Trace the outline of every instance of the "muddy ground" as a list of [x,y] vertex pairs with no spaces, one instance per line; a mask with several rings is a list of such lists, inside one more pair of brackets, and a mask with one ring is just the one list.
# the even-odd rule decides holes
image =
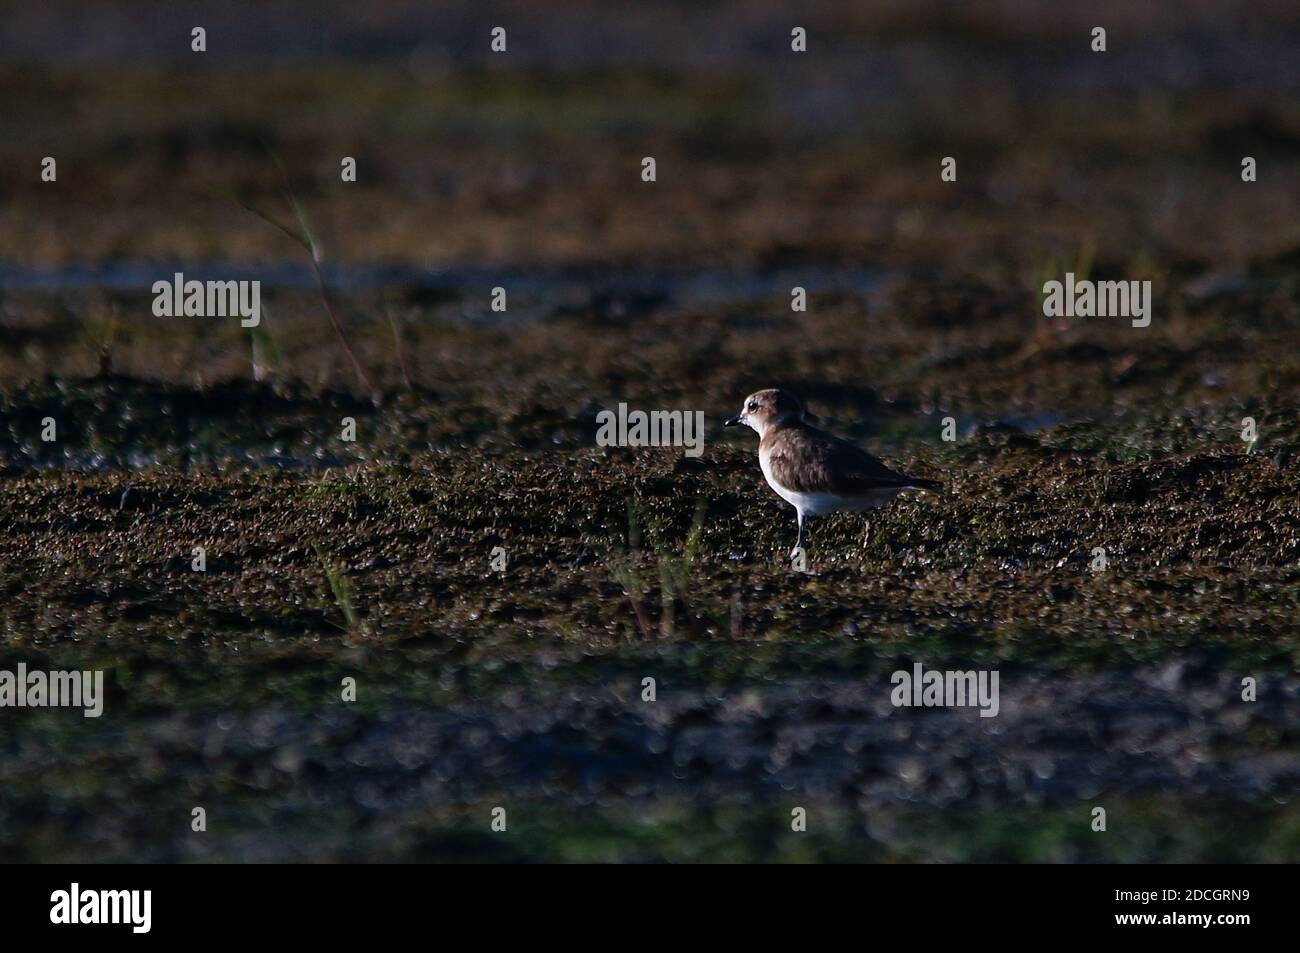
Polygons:
[[[93,668],[106,672],[105,715],[9,708],[0,712],[0,858],[26,860],[1299,860],[1300,611],[1300,225],[1300,130],[1292,16],[1262,7],[1230,22],[1209,10],[1176,28],[1133,14],[1113,31],[1113,60],[1090,60],[1069,19],[967,16],[958,27],[886,5],[853,15],[813,5],[813,36],[837,36],[824,55],[792,63],[768,34],[786,22],[774,4],[762,15],[686,13],[686,28],[730,23],[746,38],[708,55],[682,53],[677,24],[638,20],[653,43],[612,42],[608,56],[554,56],[553,25],[525,19],[538,50],[504,67],[458,46],[405,48],[382,26],[357,27],[358,48],[280,57],[248,39],[257,70],[227,52],[199,66],[168,53],[121,62],[125,48],[32,63],[2,45],[0,162],[19,169],[56,150],[58,184],[23,174],[0,182],[0,667]],[[819,423],[944,488],[900,499],[872,518],[838,515],[811,524],[808,573],[791,570],[794,516],[762,483],[754,435],[721,428],[749,391],[779,384],[803,394]],[[149,284],[174,273],[263,279],[264,322],[152,316]],[[1064,273],[1153,281],[1153,320],[1043,318],[1040,286]],[[999,671],[1001,712],[894,708],[889,675],[913,665]],[[705,412],[705,452],[597,447],[596,412],[618,405]],[[242,205],[293,224],[278,158],[312,227],[341,335],[332,327],[302,248]],[[58,28],[28,13],[14,24],[37,58]],[[336,181],[339,155],[360,155],[358,183]],[[958,156],[958,182],[939,181],[943,155]],[[1241,155],[1258,158],[1258,182],[1240,181]],[[659,158],[659,181],[638,180],[645,154]],[[809,289],[808,311],[790,311],[793,286]],[[488,829],[494,806],[507,807],[508,832]],[[809,810],[807,833],[790,832],[793,808]],[[207,810],[208,831],[190,831],[193,807]]]

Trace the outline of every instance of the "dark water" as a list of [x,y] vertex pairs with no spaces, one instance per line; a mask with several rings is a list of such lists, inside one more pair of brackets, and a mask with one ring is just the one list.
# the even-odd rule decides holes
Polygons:
[[[503,795],[538,837],[537,805],[563,804],[594,826],[606,811],[648,818],[666,806],[695,811],[723,804],[757,815],[783,816],[796,803],[883,819],[902,806],[913,812],[910,826],[875,825],[867,839],[847,828],[836,832],[865,854],[911,849],[907,841],[948,812],[973,809],[1015,817],[1037,809],[1059,810],[1081,825],[1101,803],[1131,826],[1124,799],[1178,796],[1198,803],[1244,796],[1277,809],[1294,797],[1300,764],[1256,740],[1295,719],[1300,698],[1294,678],[1264,677],[1257,704],[1241,704],[1236,677],[1192,659],[1125,672],[1063,678],[1021,671],[1003,672],[1000,717],[982,720],[974,709],[904,709],[891,706],[888,669],[828,681],[799,677],[734,691],[682,689],[653,706],[642,703],[635,682],[575,687],[549,694],[540,681],[531,690],[463,706],[437,707],[416,703],[363,714],[341,706],[308,714],[285,707],[250,711],[190,712],[132,720],[107,736],[89,722],[38,715],[21,755],[0,763],[11,821],[46,811],[36,798],[49,764],[67,761],[113,766],[108,773],[81,773],[71,804],[94,803],[113,778],[148,773],[137,752],[163,744],[173,756],[168,773],[154,778],[145,802],[160,813],[202,791],[225,790],[220,834],[200,844],[181,833],[156,832],[143,846],[125,828],[80,822],[100,814],[89,807],[74,812],[55,846],[94,858],[319,860],[350,850],[368,859],[413,859],[438,850],[409,836],[438,811],[469,808],[481,815]],[[919,856],[932,859],[990,850],[987,832],[973,846],[967,832],[954,843],[923,841]],[[120,825],[141,810],[134,801],[112,810]]]
[[[562,5],[391,2],[359,5],[340,0],[264,5],[208,0],[180,5],[139,0],[108,5],[69,0],[47,5],[7,5],[0,37],[0,59],[94,66],[133,63],[201,68],[214,64],[315,62],[342,59],[398,63],[431,82],[455,68],[540,68],[567,72],[605,68],[663,68],[677,70],[752,70],[772,81],[774,90],[795,93],[804,83],[782,84],[779,66],[790,63],[790,28],[798,24],[808,30],[808,53],[799,70],[837,80],[832,84],[812,83],[815,98],[791,100],[790,117],[815,120],[822,110],[846,103],[895,97],[919,86],[948,85],[959,95],[967,81],[995,71],[1024,89],[1095,90],[1130,86],[1300,88],[1300,63],[1295,54],[1300,22],[1275,3],[1210,4],[1193,10],[1174,5],[1093,4],[1075,11],[1051,0],[1007,4],[979,11],[820,3],[792,6],[778,2],[720,5],[677,3],[566,8]],[[1104,56],[1092,53],[1087,42],[1093,25],[1107,25],[1111,40]],[[507,54],[493,54],[488,40],[495,24],[508,30]],[[189,33],[198,25],[209,33],[206,53],[192,53]]]
[[[481,299],[483,308],[461,312],[470,323],[512,323],[546,317],[564,309],[593,307],[610,317],[629,316],[667,306],[717,305],[790,295],[793,287],[803,287],[808,294],[865,295],[880,287],[881,273],[864,267],[806,266],[757,270],[710,268],[649,268],[619,269],[596,266],[544,267],[499,267],[468,265],[421,267],[402,263],[322,264],[322,273],[329,291],[345,294],[394,294],[420,303]],[[65,293],[102,292],[149,295],[156,280],[172,281],[177,272],[187,280],[261,280],[263,289],[315,289],[316,282],[311,268],[303,262],[283,261],[247,265],[212,262],[170,262],[121,260],[40,266],[0,261],[0,292]],[[487,306],[493,287],[505,288],[511,304],[508,312],[494,313]]]

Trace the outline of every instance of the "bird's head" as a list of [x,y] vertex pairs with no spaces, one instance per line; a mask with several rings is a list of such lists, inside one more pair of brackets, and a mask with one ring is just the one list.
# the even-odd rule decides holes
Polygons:
[[774,388],[770,388],[755,392],[745,399],[740,414],[725,421],[725,426],[745,425],[751,427],[761,436],[772,426],[799,422],[804,418],[804,409],[800,400],[788,392]]

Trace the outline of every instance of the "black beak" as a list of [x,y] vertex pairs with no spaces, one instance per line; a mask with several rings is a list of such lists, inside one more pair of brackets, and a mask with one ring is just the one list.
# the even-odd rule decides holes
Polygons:
[[741,424],[741,419],[740,414],[724,421],[724,426],[735,426]]

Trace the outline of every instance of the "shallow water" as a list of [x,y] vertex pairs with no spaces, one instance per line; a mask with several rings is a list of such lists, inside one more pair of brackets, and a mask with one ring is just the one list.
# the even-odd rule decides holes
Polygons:
[[[1300,763],[1258,740],[1295,717],[1299,696],[1294,678],[1265,677],[1257,705],[1240,705],[1232,675],[1184,660],[1127,672],[1061,678],[1023,671],[1003,672],[1001,715],[986,721],[971,710],[894,708],[887,665],[834,678],[787,678],[778,684],[752,683],[734,690],[681,686],[654,706],[642,703],[636,680],[617,675],[586,684],[539,672],[529,687],[460,705],[432,705],[417,698],[360,711],[337,704],[301,712],[286,704],[253,710],[184,711],[133,718],[107,737],[94,722],[43,712],[25,714],[23,750],[0,761],[0,777],[11,796],[0,817],[14,823],[45,812],[33,800],[56,759],[78,779],[59,791],[73,819],[46,847],[88,859],[119,859],[141,849],[94,807],[117,776],[152,779],[147,802],[164,812],[199,789],[220,806],[221,823],[202,845],[183,833],[153,837],[142,859],[325,859],[349,850],[371,859],[429,859],[458,852],[453,844],[422,843],[416,833],[434,818],[475,829],[491,804],[505,802],[529,838],[548,838],[547,804],[580,806],[585,829],[606,824],[647,860],[674,849],[669,843],[637,842],[675,812],[684,812],[697,838],[718,836],[721,824],[709,813],[724,804],[768,828],[794,804],[805,805],[842,843],[817,847],[826,856],[900,853],[913,859],[992,859],[1003,846],[969,840],[964,811],[1029,819],[1038,810],[1061,812],[1068,831],[1098,803],[1132,824],[1131,803],[1144,798],[1210,804],[1247,795],[1259,816],[1285,820],[1300,772]],[[1104,859],[1117,848],[1058,835],[1025,849],[1034,860]],[[159,747],[171,752],[167,775],[137,753]],[[1204,818],[1183,817],[1184,836],[1206,837]],[[925,827],[940,820],[952,830],[937,840],[924,837]],[[1268,859],[1269,847],[1242,847],[1250,859]],[[367,828],[367,820],[383,816],[389,837]],[[116,823],[131,823],[132,809],[114,808]],[[357,835],[337,842],[339,819]],[[111,702],[131,704],[115,686]],[[1130,848],[1149,860],[1150,844]]]
[[[665,306],[711,305],[790,295],[793,287],[802,287],[810,294],[868,294],[881,286],[881,273],[866,267],[807,266],[756,270],[713,268],[616,268],[607,266],[537,267],[499,267],[466,265],[421,267],[403,263],[323,264],[321,270],[329,290],[344,294],[369,294],[387,292],[449,298],[487,297],[497,285],[531,300],[530,314],[540,316],[540,307],[580,306],[605,297],[624,302],[624,311]],[[187,280],[259,280],[265,289],[314,289],[317,281],[306,263],[291,261],[266,262],[255,265],[211,262],[176,262],[117,260],[40,266],[0,261],[0,291],[49,293],[98,291],[149,294],[155,281],[171,281],[178,272]],[[517,309],[512,300],[510,318],[518,321]]]

